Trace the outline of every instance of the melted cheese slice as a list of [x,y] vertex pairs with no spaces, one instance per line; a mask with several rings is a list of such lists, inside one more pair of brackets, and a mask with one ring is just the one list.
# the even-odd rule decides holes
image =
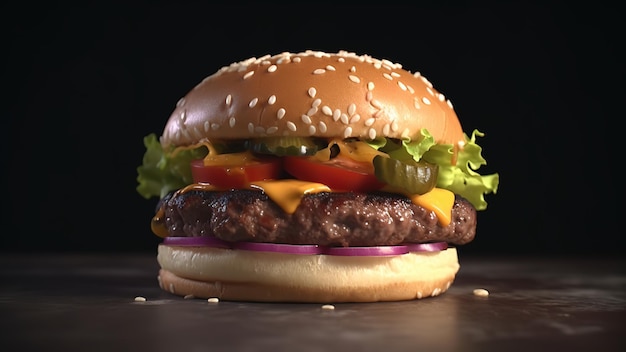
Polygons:
[[451,221],[451,212],[455,197],[454,193],[448,190],[440,188],[433,188],[431,191],[422,195],[408,195],[408,196],[414,204],[421,206],[428,210],[432,211],[437,215],[439,222],[442,226],[448,226]]
[[281,207],[285,212],[290,214],[294,213],[304,195],[322,192],[331,192],[330,188],[324,184],[293,179],[284,179],[282,180],[260,181],[253,182],[249,185],[253,188],[259,189],[265,192],[268,196],[271,199]]

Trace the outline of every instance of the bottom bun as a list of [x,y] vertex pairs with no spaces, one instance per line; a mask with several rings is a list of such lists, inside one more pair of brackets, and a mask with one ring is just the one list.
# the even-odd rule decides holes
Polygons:
[[181,296],[191,295],[198,298],[217,298],[230,301],[281,302],[301,302],[318,303],[396,301],[418,299],[441,294],[451,286],[459,267],[456,248],[451,248],[438,252],[414,252],[403,255],[376,257],[287,254],[202,247],[186,247],[159,245],[157,259],[160,266],[159,283],[162,289]]

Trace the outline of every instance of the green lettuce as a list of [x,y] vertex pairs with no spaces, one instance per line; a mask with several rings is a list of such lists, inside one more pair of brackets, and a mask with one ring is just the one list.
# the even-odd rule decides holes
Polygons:
[[191,160],[202,158],[207,154],[206,148],[202,147],[194,149],[185,150],[181,150],[176,153],[172,153],[173,150],[164,151],[155,134],[150,134],[143,139],[146,150],[143,159],[143,164],[137,168],[138,193],[145,198],[158,197],[162,198],[171,191],[181,188],[193,183],[190,165]]
[[496,193],[499,182],[499,175],[496,173],[488,175],[482,175],[477,172],[481,165],[486,165],[486,161],[481,154],[482,149],[476,142],[476,136],[485,136],[479,131],[475,129],[470,137],[465,136],[465,145],[458,153],[455,164],[453,165],[454,146],[450,144],[437,144],[431,134],[426,130],[422,128],[420,137],[413,140],[403,140],[399,143],[388,141],[384,143],[377,141],[373,145],[398,160],[407,160],[412,159],[416,161],[422,160],[439,166],[437,183],[437,187],[447,189],[467,199],[478,210],[484,210],[487,206],[484,195],[490,193]]

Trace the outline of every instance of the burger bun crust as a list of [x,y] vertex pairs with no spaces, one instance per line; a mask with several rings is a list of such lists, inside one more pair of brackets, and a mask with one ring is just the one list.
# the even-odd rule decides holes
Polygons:
[[454,247],[438,252],[415,252],[403,255],[379,257],[362,257],[315,255],[305,255],[236,250],[205,247],[183,247],[159,245],[157,258],[160,265],[159,282],[162,289],[179,296],[192,296],[198,298],[216,298],[229,301],[281,302],[322,303],[397,301],[419,299],[438,295],[446,291],[452,283],[459,268],[457,253]]
[[299,53],[284,53],[236,62],[207,77],[178,102],[166,125],[161,140],[162,145],[187,146],[203,140],[242,139],[285,136],[374,139],[384,137],[407,139],[417,136],[422,128],[427,129],[437,142],[455,144],[464,140],[462,128],[450,101],[418,72],[412,73],[402,68],[401,64],[344,51],[333,53],[307,51]]

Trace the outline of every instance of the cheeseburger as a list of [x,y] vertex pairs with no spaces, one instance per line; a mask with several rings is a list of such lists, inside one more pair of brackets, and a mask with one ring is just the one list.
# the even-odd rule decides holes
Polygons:
[[177,295],[238,301],[279,302],[365,302],[410,300],[440,295],[450,287],[459,269],[456,247],[474,240],[478,211],[486,209],[485,194],[497,192],[499,174],[481,175],[476,170],[486,163],[476,139],[484,134],[477,130],[465,135],[451,102],[418,72],[412,73],[393,61],[342,51],[335,53],[308,51],[264,56],[230,64],[204,79],[177,103],[159,139],[154,133],[144,138],[146,151],[138,173],[138,192],[146,198],[160,198],[150,229],[164,240],[158,247],[159,281],[161,288]]

